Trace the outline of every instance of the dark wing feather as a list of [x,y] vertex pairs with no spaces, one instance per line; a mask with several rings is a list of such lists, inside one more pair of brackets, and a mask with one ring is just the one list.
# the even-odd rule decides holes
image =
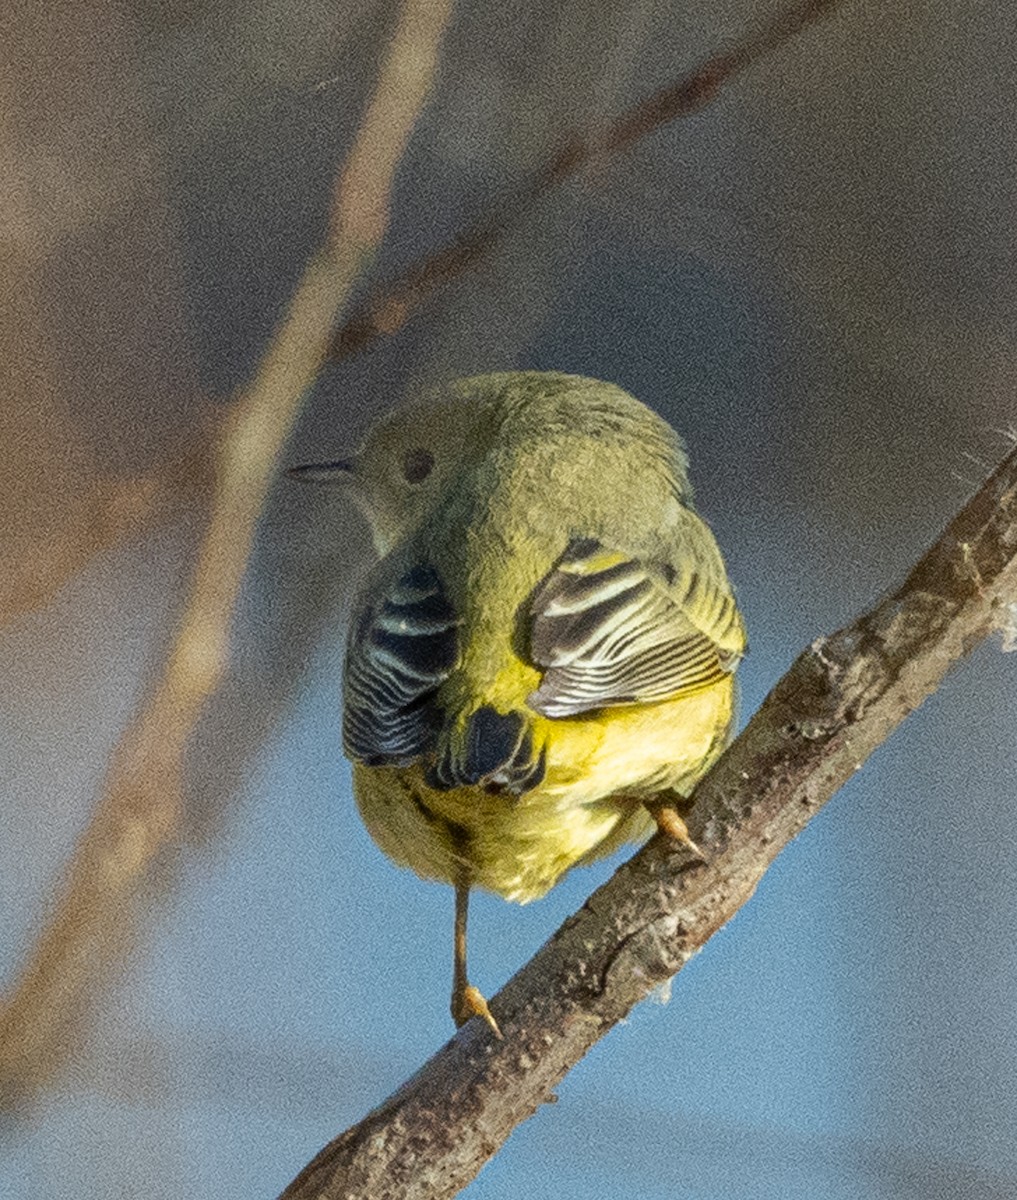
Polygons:
[[343,745],[347,756],[370,765],[405,765],[434,749],[442,719],[435,694],[459,661],[458,621],[435,570],[428,566],[416,566],[379,594],[374,592],[352,625],[347,652],[344,679]]
[[659,701],[702,688],[730,672],[744,643],[741,624],[725,577],[715,581],[693,572],[677,591],[671,584],[673,573],[610,550],[590,539],[574,540],[556,568],[542,581],[531,602],[530,644],[533,661],[545,671],[540,687],[527,699],[530,706],[547,717],[567,717],[604,707]]

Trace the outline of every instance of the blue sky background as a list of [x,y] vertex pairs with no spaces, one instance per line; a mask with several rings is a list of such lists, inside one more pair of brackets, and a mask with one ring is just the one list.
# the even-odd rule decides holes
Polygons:
[[[752,648],[740,671],[743,720],[809,640],[846,622],[903,573],[979,479],[1014,423],[1013,61],[1014,20],[967,5],[929,3],[905,16],[858,4],[772,60],[685,128],[667,130],[551,201],[480,270],[377,351],[326,373],[291,448],[291,461],[342,452],[406,391],[442,374],[517,366],[567,370],[613,379],[665,414],[687,439],[700,507],[718,534],[749,625]],[[979,1200],[1017,1195],[1017,784],[1015,662],[993,639],[965,662],[780,857],[749,904],[683,971],[668,1002],[646,1001],[584,1060],[464,1194],[481,1200],[613,1198]],[[33,1200],[274,1196],[320,1146],[379,1102],[449,1036],[451,893],[385,861],[358,821],[338,740],[344,606],[370,551],[365,528],[339,496],[278,486],[237,619],[232,676],[193,747],[186,843],[157,873],[142,933],[71,1069],[31,1112],[0,1125],[0,1195]],[[194,354],[207,393],[227,395],[243,381],[319,228],[331,170],[354,123],[387,9],[376,5],[335,32],[323,5],[181,8],[172,22],[140,3],[120,29],[174,216]],[[0,850],[0,981],[12,980],[88,813],[110,752],[159,652],[188,563],[194,532],[182,522],[94,558],[48,606],[0,628],[0,762],[5,814]],[[644,4],[606,30],[575,0],[554,21],[519,2],[496,15],[466,7],[452,27],[438,89],[402,172],[392,236],[379,271],[426,249],[507,185],[569,126],[645,92],[745,26],[753,7]],[[543,901],[523,908],[478,895],[471,911],[471,974],[492,994],[617,864],[576,871]],[[142,397],[135,412],[81,416],[115,464],[147,417]]]

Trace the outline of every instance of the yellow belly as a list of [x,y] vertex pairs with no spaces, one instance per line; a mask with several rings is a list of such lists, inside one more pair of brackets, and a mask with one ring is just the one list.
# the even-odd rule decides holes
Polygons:
[[453,883],[465,864],[472,884],[521,903],[541,896],[573,865],[610,853],[625,842],[645,839],[654,827],[641,801],[669,788],[686,794],[723,749],[733,714],[733,679],[728,676],[696,693],[656,704],[614,708],[572,719],[534,718],[534,745],[547,745],[547,768],[541,785],[521,796],[491,794],[475,787],[438,791],[426,786],[420,765],[403,768],[353,765],[354,794],[363,819],[374,840],[393,860],[425,877]]

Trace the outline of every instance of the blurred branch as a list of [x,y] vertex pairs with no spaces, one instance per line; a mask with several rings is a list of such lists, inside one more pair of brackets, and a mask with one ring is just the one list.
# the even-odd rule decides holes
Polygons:
[[[205,481],[201,473],[201,456],[196,453],[165,464],[163,469],[127,478],[93,473],[89,479],[90,487],[73,504],[56,495],[51,506],[52,518],[45,524],[37,520],[27,528],[9,522],[3,529],[3,543],[0,547],[0,626],[47,603],[64,584],[98,554],[181,510],[185,499],[199,493]],[[37,495],[54,496],[53,481],[34,479],[18,464],[12,464],[26,491],[34,486]],[[6,411],[11,423],[28,424],[18,420],[27,407],[22,403]],[[34,508],[33,516],[43,505],[41,498]]]
[[450,1198],[470,1181],[516,1127],[546,1102],[569,1069],[638,1002],[675,973],[750,897],[773,859],[916,706],[937,687],[949,668],[994,628],[1005,627],[1010,643],[1017,601],[1017,455],[1014,449],[895,591],[845,629],[816,641],[800,656],[693,795],[688,827],[710,861],[691,861],[681,848],[657,836],[590,898],[490,1003],[505,1039],[496,1042],[481,1021],[471,1021],[388,1101],[321,1151],[284,1193],[285,1200]]
[[374,292],[338,330],[332,342],[331,357],[340,360],[351,357],[380,337],[396,333],[428,297],[480,260],[498,241],[530,215],[542,198],[566,179],[618,153],[675,119],[693,116],[713,101],[726,83],[832,11],[842,0],[805,0],[778,13],[770,22],[725,52],[712,56],[685,78],[658,90],[618,116],[595,135],[574,135],[558,153],[529,177],[506,201],[463,231],[453,242],[413,264],[392,282]]
[[306,272],[247,392],[236,400],[222,428],[218,449],[218,473],[211,514],[176,637],[161,674],[116,751],[92,823],[81,840],[70,865],[63,894],[0,1014],[0,1103],[15,1104],[40,1088],[71,1052],[76,1028],[89,1000],[120,956],[132,930],[132,909],[141,883],[158,852],[174,839],[180,818],[182,768],[187,741],[225,669],[231,620],[259,517],[277,460],[306,394],[324,361],[337,316],[385,231],[393,175],[432,80],[451,0],[404,0],[377,86],[335,190],[329,232]]
[[[806,0],[779,14],[769,23],[726,52],[713,56],[686,78],[660,89],[618,116],[595,135],[577,135],[500,206],[464,231],[453,243],[408,268],[401,276],[376,292],[331,336],[330,356],[341,359],[353,355],[378,338],[398,331],[418,307],[440,288],[475,264],[511,230],[523,223],[546,194],[569,177],[616,154],[676,118],[694,115],[714,99],[723,85],[835,8],[839,0]],[[181,460],[176,455],[144,477],[128,480],[98,478],[81,502],[87,509],[78,523],[65,521],[54,535],[34,534],[30,553],[20,543],[7,547],[0,563],[0,623],[43,603],[97,552],[173,514],[195,499],[192,481],[199,478],[202,500],[206,491],[208,433],[203,429],[193,437],[184,456],[193,466],[184,474],[177,469]],[[397,141],[387,143],[388,157],[361,153],[359,162],[350,161],[347,171],[351,192],[374,188],[391,168]],[[355,221],[368,242],[377,223],[387,219],[386,204],[374,209],[368,200]],[[414,92],[395,88],[385,101],[396,123],[405,120]],[[62,512],[72,516],[76,511],[65,504]]]

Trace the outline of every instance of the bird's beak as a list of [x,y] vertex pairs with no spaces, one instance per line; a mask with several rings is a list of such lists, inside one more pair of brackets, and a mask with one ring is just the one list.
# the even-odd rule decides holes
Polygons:
[[327,485],[346,482],[353,478],[355,470],[355,460],[350,458],[320,463],[316,463],[301,465],[287,469],[286,474],[291,478],[304,482],[318,483]]

